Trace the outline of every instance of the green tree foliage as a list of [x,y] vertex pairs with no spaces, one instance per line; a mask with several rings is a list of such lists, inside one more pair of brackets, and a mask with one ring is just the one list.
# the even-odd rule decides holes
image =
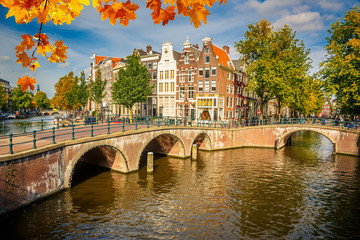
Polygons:
[[0,107],[2,111],[7,111],[8,103],[7,101],[9,97],[5,89],[1,83],[0,84]]
[[76,82],[75,77],[73,72],[70,72],[69,74],[62,77],[59,80],[55,85],[55,94],[53,98],[51,100],[53,107],[62,109],[67,110],[71,110],[72,108],[67,100],[65,96],[66,94],[72,87]]
[[77,76],[76,75],[73,83],[70,88],[65,94],[65,99],[68,105],[68,110],[74,110],[79,109],[80,106],[78,94],[79,90],[79,86],[78,83],[79,81]]
[[238,42],[235,46],[238,52],[242,55],[248,66],[247,70],[247,75],[250,81],[249,88],[255,92],[259,96],[261,109],[271,99],[276,99],[278,104],[278,112],[284,106],[292,106],[304,114],[307,112],[302,112],[300,104],[297,100],[299,93],[302,94],[299,90],[308,87],[307,83],[309,78],[308,74],[311,66],[309,55],[309,50],[305,48],[304,43],[296,38],[296,34],[286,25],[276,31],[273,30],[271,23],[266,20],[262,20],[254,24],[249,25],[249,30],[244,34],[245,39]]
[[20,85],[18,85],[12,92],[12,108],[15,110],[25,110],[36,107],[33,101],[33,95],[31,92],[27,91],[23,92]]
[[143,102],[147,100],[147,99],[152,93],[154,86],[150,84],[150,76],[148,72],[147,68],[140,63],[140,57],[133,54],[134,55],[128,56],[125,68],[120,69],[116,80],[112,86],[112,97],[114,102],[120,105],[122,105],[129,109],[131,114],[131,120],[133,115],[132,109],[135,104]]
[[354,7],[349,11],[344,13],[344,17],[336,22],[331,24],[331,28],[329,29],[330,37],[327,38],[327,44],[326,48],[327,54],[327,58],[320,66],[322,67],[320,71],[321,75],[324,80],[326,90],[335,95],[341,107],[341,113],[348,114],[352,116],[360,114],[360,7]]
[[101,73],[100,69],[98,69],[96,74],[96,78],[95,81],[90,83],[89,88],[89,98],[90,100],[95,102],[96,104],[96,108],[98,111],[98,107],[99,105],[102,101],[106,94],[105,90],[104,92],[106,85],[106,78],[103,82],[101,79]]
[[293,100],[289,106],[294,110],[298,112],[302,113],[306,116],[312,114],[317,114],[321,112],[325,99],[325,97],[322,89],[323,83],[318,79],[308,76],[300,86],[294,90],[294,96]]
[[42,109],[49,109],[51,105],[50,102],[49,98],[48,98],[46,93],[42,91],[38,91],[34,96],[34,100],[38,108]]
[[77,94],[79,104],[84,108],[86,105],[89,99],[89,94],[88,85],[86,83],[84,70],[83,72],[82,70],[80,78],[80,82]]

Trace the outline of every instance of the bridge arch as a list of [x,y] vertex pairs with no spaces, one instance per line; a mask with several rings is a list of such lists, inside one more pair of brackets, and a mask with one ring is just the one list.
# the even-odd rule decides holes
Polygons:
[[147,152],[151,152],[184,158],[185,157],[185,153],[186,151],[184,142],[180,137],[170,133],[160,133],[158,134],[157,134],[149,140],[145,142],[143,146],[140,150],[137,157],[137,165],[139,169],[144,166],[146,165],[146,160]]
[[303,129],[297,129],[287,132],[281,136],[278,140],[279,144],[280,142],[280,147],[287,145],[292,135],[297,132],[308,131],[315,132],[325,137],[332,143],[333,147],[333,152],[336,152],[336,141],[326,133],[323,133],[325,132],[320,130],[314,129],[305,128]]
[[[211,139],[207,133],[203,132],[202,132],[198,134],[193,138],[192,143],[191,145],[195,144],[197,145],[199,149],[204,150],[212,150],[212,144]],[[190,147],[191,149],[191,146]]]
[[65,185],[69,187],[71,186],[71,182],[74,171],[75,166],[78,162],[82,162],[90,164],[95,165],[124,173],[129,172],[129,166],[128,159],[124,151],[122,151],[116,147],[109,144],[104,144],[94,143],[87,146],[82,146],[80,150],[73,156],[69,165],[67,173],[65,177]]

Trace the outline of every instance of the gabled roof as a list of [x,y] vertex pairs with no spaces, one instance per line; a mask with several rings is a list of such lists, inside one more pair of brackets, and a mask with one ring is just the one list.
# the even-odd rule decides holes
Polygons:
[[241,71],[243,71],[242,61],[240,60],[232,60],[232,62],[236,70]]
[[95,57],[96,59],[96,65],[99,64],[100,61],[108,57],[104,56],[97,56]]
[[124,58],[105,57],[107,56],[96,56],[96,65],[97,65],[103,60],[107,58],[110,58],[112,61],[112,67],[114,68],[118,62],[122,60]]
[[222,65],[234,70],[234,67],[232,63],[230,67],[228,63],[231,62],[231,61],[228,55],[225,50],[222,49],[212,44],[213,50],[216,56],[218,56],[219,59],[219,63]]
[[182,53],[178,52],[174,50],[173,51],[173,56],[175,60],[175,61],[179,61],[180,58]]
[[193,55],[194,55],[195,59],[195,60],[200,57],[201,52],[198,48],[191,46],[190,48]]

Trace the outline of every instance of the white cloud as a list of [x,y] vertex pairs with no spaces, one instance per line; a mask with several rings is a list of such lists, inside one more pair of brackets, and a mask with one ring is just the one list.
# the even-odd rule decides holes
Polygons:
[[61,63],[56,66],[61,69],[66,68],[70,65],[70,62],[64,62],[66,63]]
[[305,12],[301,13],[292,15],[286,15],[277,20],[274,24],[273,24],[275,28],[283,27],[285,24],[289,26],[295,30],[299,32],[302,31],[313,31],[322,30],[324,29],[324,25],[321,17],[319,12]]
[[0,56],[0,61],[2,62],[6,62],[10,61],[10,57],[8,56]]
[[322,9],[329,11],[339,11],[343,9],[343,1],[339,1],[323,0],[319,0],[318,3]]

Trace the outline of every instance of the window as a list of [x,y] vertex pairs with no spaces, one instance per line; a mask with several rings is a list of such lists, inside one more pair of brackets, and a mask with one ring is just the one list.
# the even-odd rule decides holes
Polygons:
[[231,112],[230,110],[230,118],[234,117],[232,116],[233,114],[232,110]]
[[216,76],[216,67],[212,67],[211,74],[212,76]]
[[171,74],[170,78],[173,79],[174,79],[174,70],[171,70],[170,74]]
[[203,68],[199,68],[199,76],[202,77],[203,75]]
[[152,79],[156,79],[157,77],[157,72],[155,70],[152,74]]
[[193,82],[194,81],[194,77],[192,73],[194,72],[191,70],[189,70],[188,73],[188,80],[189,82]]
[[231,109],[233,106],[233,97],[231,97],[230,104]]
[[210,70],[211,69],[207,68],[205,70],[205,78],[209,78],[210,74]]
[[165,83],[165,92],[169,92],[169,83]]
[[180,104],[178,104],[178,116],[181,117],[182,115],[182,105]]
[[230,84],[227,84],[227,93],[230,93]]
[[160,71],[160,79],[163,79],[163,71]]
[[205,56],[205,63],[209,63],[210,61],[210,56]]
[[175,83],[173,82],[171,82],[171,87],[170,85],[171,89],[171,92],[175,92]]
[[225,99],[227,100],[226,105],[226,107],[229,107],[230,102],[230,98],[228,97]]
[[147,69],[148,68],[150,70],[152,70],[152,63],[150,62],[149,61]]
[[185,64],[189,64],[189,56],[186,52],[185,57]]
[[181,82],[185,82],[185,71],[183,70],[180,71],[179,81]]
[[229,71],[227,74],[227,79],[231,80],[230,79],[230,76],[231,78],[230,73]]
[[205,80],[205,92],[208,92],[210,88],[210,81],[209,80]]
[[234,86],[232,84],[231,89],[231,93],[234,94]]
[[159,92],[163,92],[163,83],[159,83]]
[[165,79],[169,79],[169,71],[167,69],[165,72]]
[[179,94],[179,99],[184,99],[185,97],[185,87],[180,87]]
[[193,99],[194,97],[194,87],[190,86],[188,88],[188,97],[189,99]]
[[216,80],[212,80],[211,83],[211,90],[212,92],[216,92]]
[[205,52],[206,54],[209,53],[209,48],[207,47],[205,47]]
[[198,91],[201,92],[203,91],[203,81],[199,81]]

